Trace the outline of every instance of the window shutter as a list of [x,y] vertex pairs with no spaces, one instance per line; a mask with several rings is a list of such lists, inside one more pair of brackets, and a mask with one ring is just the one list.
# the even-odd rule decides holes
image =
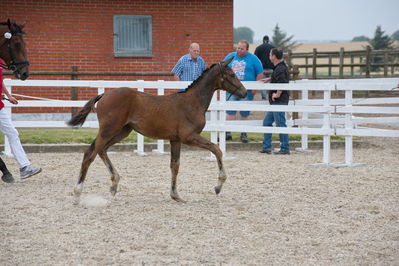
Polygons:
[[114,50],[115,56],[152,56],[152,16],[136,15],[114,15]]

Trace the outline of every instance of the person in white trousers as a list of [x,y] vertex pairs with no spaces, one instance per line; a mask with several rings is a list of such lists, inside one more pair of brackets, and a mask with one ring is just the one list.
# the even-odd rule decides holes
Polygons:
[[[1,97],[0,102],[0,131],[6,135],[10,143],[11,151],[15,158],[20,168],[20,175],[21,179],[25,179],[35,175],[41,172],[43,170],[40,168],[33,168],[23,148],[19,138],[19,134],[12,123],[11,116],[7,110],[5,110],[3,101],[3,92],[7,97],[11,104],[19,104],[15,97],[10,94],[4,84],[2,76],[2,70],[0,67],[0,80],[1,84],[0,89],[0,93]],[[8,177],[8,182],[10,182],[10,177]],[[13,177],[11,181],[13,183]]]

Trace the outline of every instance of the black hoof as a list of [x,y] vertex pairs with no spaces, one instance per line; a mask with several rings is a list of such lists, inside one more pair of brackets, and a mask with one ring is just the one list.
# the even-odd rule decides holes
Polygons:
[[8,173],[4,174],[1,178],[4,182],[9,183],[14,183],[15,181],[15,180],[11,174],[12,173]]
[[215,187],[215,188],[215,192],[217,196],[219,194],[221,190],[221,188],[217,187]]

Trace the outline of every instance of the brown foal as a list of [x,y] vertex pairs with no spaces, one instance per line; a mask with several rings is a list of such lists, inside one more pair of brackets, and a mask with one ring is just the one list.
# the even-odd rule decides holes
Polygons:
[[128,88],[118,88],[96,96],[89,100],[80,112],[75,115],[67,124],[71,126],[82,125],[90,111],[94,108],[94,105],[97,101],[97,114],[99,122],[99,130],[95,140],[85,152],[81,167],[79,179],[74,189],[75,203],[78,203],[89,166],[98,154],[109,170],[112,182],[111,193],[116,194],[120,177],[107,154],[107,149],[114,144],[128,136],[132,130],[150,138],[170,140],[171,150],[171,160],[170,165],[172,176],[170,196],[177,201],[183,201],[178,194],[176,184],[180,158],[181,143],[206,149],[210,151],[216,156],[219,169],[218,183],[215,189],[216,194],[219,194],[226,179],[226,176],[222,160],[222,153],[217,145],[199,136],[206,123],[205,114],[210,104],[213,95],[216,90],[221,89],[241,97],[245,97],[247,92],[245,88],[228,65],[232,59],[213,65],[208,69],[183,92],[160,96],[144,93]]

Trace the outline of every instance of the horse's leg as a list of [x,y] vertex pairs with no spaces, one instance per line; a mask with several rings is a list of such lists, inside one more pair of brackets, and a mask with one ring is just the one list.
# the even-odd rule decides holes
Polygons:
[[87,172],[89,167],[94,160],[97,154],[103,152],[105,146],[108,141],[107,142],[107,137],[103,137],[101,133],[101,127],[100,130],[96,137],[96,138],[91,145],[85,152],[81,168],[78,182],[75,187],[74,192],[75,200],[75,204],[78,204],[81,193],[83,189],[83,183],[86,177]]
[[219,194],[225,181],[227,178],[227,176],[224,169],[222,159],[223,154],[219,147],[215,144],[202,137],[201,136],[196,134],[196,135],[191,136],[183,143],[193,146],[195,146],[206,149],[213,153],[216,157],[219,169],[218,181],[218,185],[215,188],[216,195],[217,194]]
[[80,196],[82,192],[83,188],[83,184],[86,177],[87,172],[90,165],[93,161],[95,158],[97,154],[96,149],[95,151],[96,140],[94,140],[90,147],[85,151],[83,161],[82,161],[80,173],[78,181],[74,189],[74,198],[75,196],[74,204],[78,204],[79,202]]
[[121,131],[116,135],[106,144],[104,148],[99,154],[100,157],[106,166],[109,171],[111,175],[112,186],[110,187],[110,191],[113,196],[115,196],[120,178],[120,176],[110,160],[107,154],[107,152],[108,148],[123,139],[128,136],[133,129],[133,127],[129,124],[128,124],[123,127]]
[[171,189],[170,194],[171,198],[179,202],[186,202],[182,199],[181,199],[177,192],[176,186],[177,184],[177,176],[179,169],[180,162],[180,158],[181,142],[177,141],[170,141],[171,147],[171,156],[170,167],[172,176],[171,183]]

